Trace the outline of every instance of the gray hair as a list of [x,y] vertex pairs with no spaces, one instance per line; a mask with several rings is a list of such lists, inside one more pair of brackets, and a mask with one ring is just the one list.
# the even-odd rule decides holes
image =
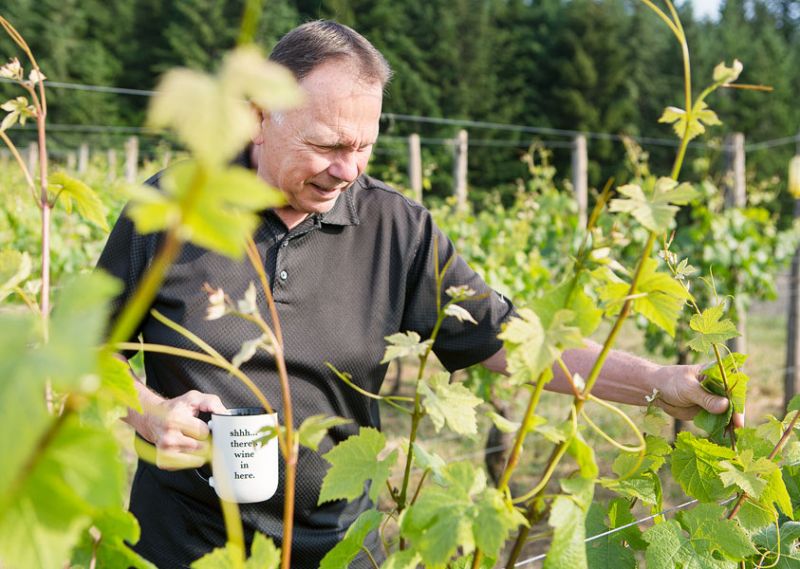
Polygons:
[[349,60],[356,64],[360,80],[379,81],[384,88],[392,76],[392,70],[383,55],[364,37],[349,27],[330,20],[318,20],[303,24],[292,30],[282,37],[271,52],[269,59],[286,67],[293,73],[298,81],[302,79],[323,63],[334,60]]

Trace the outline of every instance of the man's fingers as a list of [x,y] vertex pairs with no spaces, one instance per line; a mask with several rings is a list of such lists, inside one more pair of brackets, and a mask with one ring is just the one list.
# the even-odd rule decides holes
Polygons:
[[685,397],[690,403],[698,406],[713,414],[719,414],[725,412],[729,404],[727,398],[710,393],[703,388],[699,380],[692,380],[688,385],[685,391]]
[[697,406],[681,407],[677,407],[663,402],[663,400],[658,400],[657,405],[666,411],[670,415],[682,421],[689,421],[693,419],[696,414],[700,411],[701,407]]
[[227,409],[223,404],[221,400],[217,395],[198,392],[190,392],[192,396],[189,401],[193,408],[200,411],[215,413],[226,413]]

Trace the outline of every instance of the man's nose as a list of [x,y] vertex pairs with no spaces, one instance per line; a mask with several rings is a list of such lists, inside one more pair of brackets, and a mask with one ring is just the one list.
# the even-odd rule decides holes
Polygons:
[[332,176],[348,183],[352,182],[358,177],[359,173],[358,157],[356,152],[348,150],[338,152],[328,169],[328,173]]

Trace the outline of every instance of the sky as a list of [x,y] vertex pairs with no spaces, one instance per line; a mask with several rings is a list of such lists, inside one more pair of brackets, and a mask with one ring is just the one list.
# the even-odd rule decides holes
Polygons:
[[718,13],[721,0],[687,0],[692,3],[696,17],[701,18],[709,17],[716,18]]

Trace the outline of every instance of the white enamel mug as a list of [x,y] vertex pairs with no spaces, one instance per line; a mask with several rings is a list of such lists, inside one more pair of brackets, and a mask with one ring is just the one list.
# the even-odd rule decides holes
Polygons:
[[278,426],[277,414],[268,414],[261,408],[229,408],[225,414],[213,413],[208,424],[212,434],[212,475],[207,481],[220,498],[227,501],[241,503],[252,503],[265,501],[274,495],[278,487],[279,475],[278,442],[276,437],[271,438],[265,445],[255,442],[268,434],[261,429]]

